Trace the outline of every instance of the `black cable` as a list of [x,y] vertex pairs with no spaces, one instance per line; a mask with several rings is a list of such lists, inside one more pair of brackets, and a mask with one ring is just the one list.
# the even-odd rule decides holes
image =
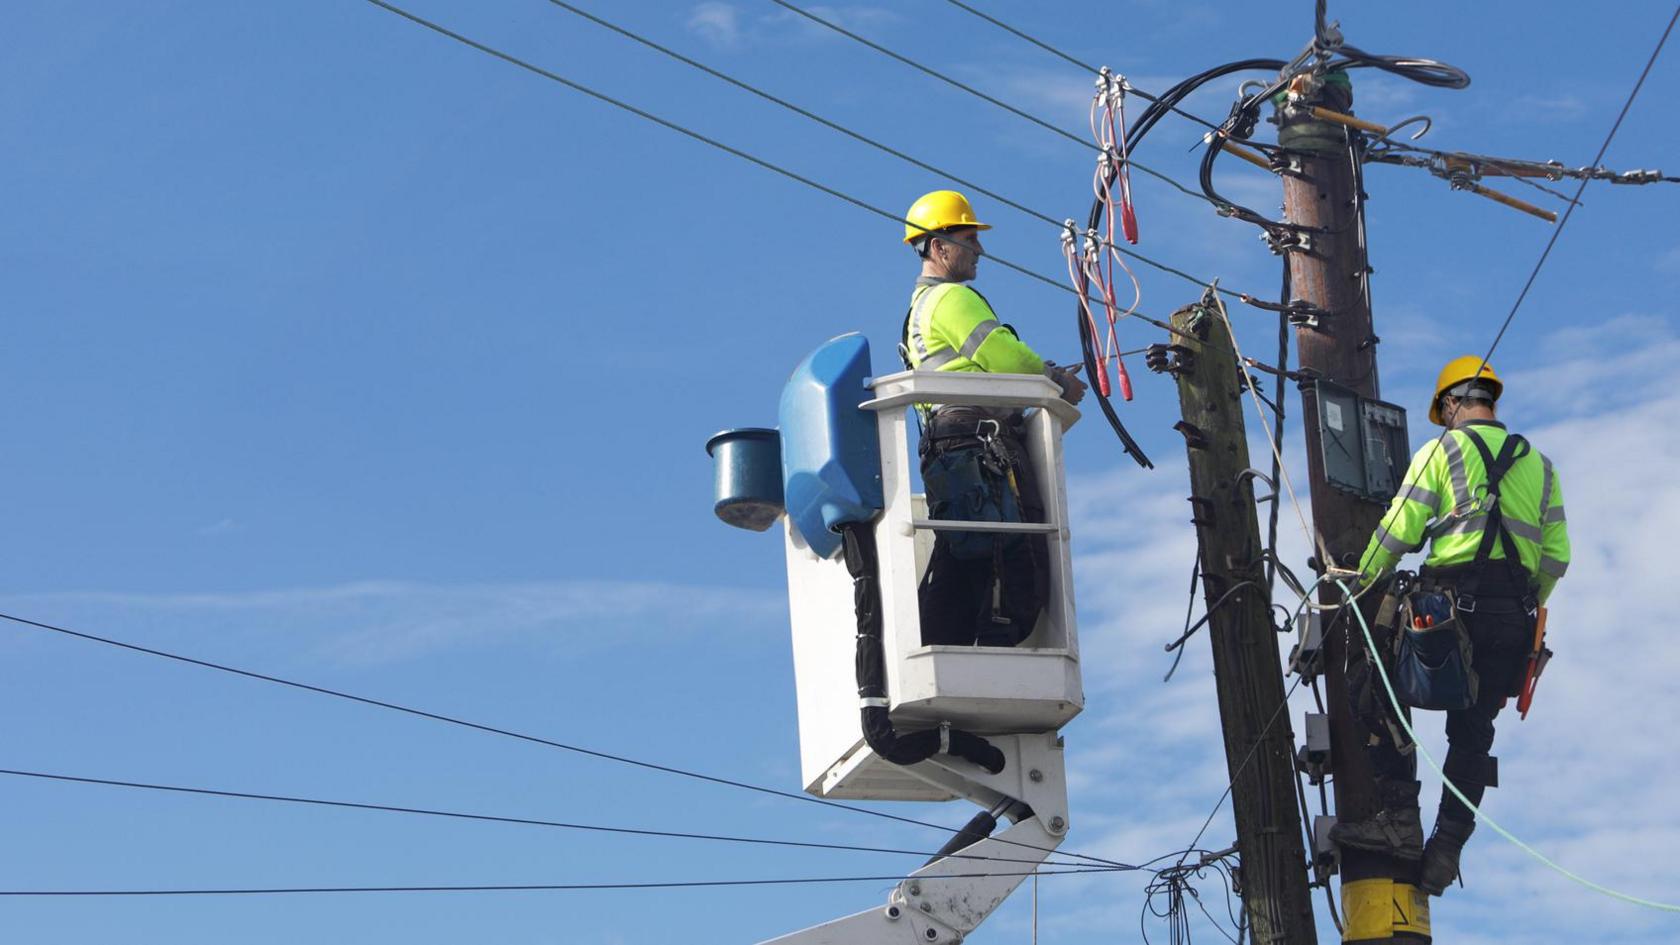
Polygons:
[[[463,820],[625,835],[724,842],[758,845],[906,855],[924,858],[931,856],[927,851],[801,841],[721,835],[609,826],[381,804],[170,785],[0,768],[1,775],[71,783],[234,799],[253,800],[356,810],[396,813]],[[1049,866],[1080,867],[1075,863],[955,853],[946,853],[941,857],[1017,863],[1044,863]]]
[[[96,643],[375,707],[626,765],[754,792],[953,833],[956,829],[937,824],[712,775],[704,774],[587,748],[398,704],[304,683],[91,634],[0,612],[0,619]],[[1111,867],[1130,869],[1130,865],[1089,855],[1062,852],[1062,855]],[[998,838],[999,842],[1047,853],[1061,851]]]
[[[1178,638],[1164,647],[1167,652],[1179,651],[1179,656],[1182,657],[1182,646],[1193,634],[1209,621],[1214,614],[1238,592],[1249,587],[1260,587],[1254,581],[1244,580],[1235,584],[1224,592],[1193,625],[1187,627]],[[1176,659],[1162,682],[1169,681],[1180,661]]]
[[[126,897],[264,895],[347,893],[396,893],[581,891],[737,887],[854,883],[859,882],[901,882],[912,877],[905,875],[863,876],[609,883],[437,885],[397,886],[199,888],[155,889],[0,890],[1,897]],[[934,880],[1059,875],[1120,872],[1112,868],[1086,868],[1069,870],[1044,870],[1015,873],[934,874],[914,877],[919,883]]]
[[[1194,607],[1197,597],[1197,591],[1200,575],[1200,541],[1193,562],[1192,574],[1190,579],[1184,623],[1184,627],[1181,633],[1181,639],[1187,637],[1191,632],[1191,624]],[[1163,682],[1168,681],[1175,671],[1184,652],[1180,649]]]
[[[1273,492],[1268,518],[1267,548],[1268,556],[1266,579],[1268,593],[1275,597],[1275,589],[1278,530],[1282,499],[1277,486],[1281,475],[1281,454],[1273,450],[1270,469]],[[1278,320],[1278,345],[1277,366],[1280,377],[1286,373],[1289,349],[1289,322],[1287,310],[1292,294],[1292,273],[1289,261],[1286,257],[1282,263],[1282,282]],[[1282,445],[1285,421],[1284,398],[1281,388],[1274,408],[1274,431],[1273,442]]]

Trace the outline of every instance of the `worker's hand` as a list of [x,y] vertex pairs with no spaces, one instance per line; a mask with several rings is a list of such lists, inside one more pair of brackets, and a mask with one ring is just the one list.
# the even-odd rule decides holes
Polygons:
[[1078,366],[1071,368],[1057,366],[1054,380],[1060,385],[1062,398],[1072,405],[1078,405],[1083,398],[1087,390],[1087,385],[1077,376]]

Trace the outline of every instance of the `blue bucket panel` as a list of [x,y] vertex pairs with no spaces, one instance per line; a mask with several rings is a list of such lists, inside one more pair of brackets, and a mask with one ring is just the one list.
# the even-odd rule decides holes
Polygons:
[[852,333],[828,341],[797,366],[782,393],[779,409],[785,504],[789,519],[811,549],[824,558],[834,555],[842,542],[833,529],[843,524],[870,520],[883,506],[880,453],[876,417],[858,406],[872,397],[864,382],[871,374],[868,342],[862,334]]

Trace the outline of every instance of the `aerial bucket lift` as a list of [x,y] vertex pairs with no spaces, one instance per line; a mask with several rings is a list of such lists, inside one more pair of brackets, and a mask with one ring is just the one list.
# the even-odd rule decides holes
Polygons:
[[[983,810],[932,859],[897,885],[884,905],[768,941],[765,945],[876,945],[894,942],[951,945],[972,932],[1064,839],[1069,826],[1060,728],[1083,709],[1060,438],[1080,416],[1046,377],[914,370],[871,379],[868,343],[855,333],[825,343],[796,369],[780,400],[780,483],[748,469],[771,461],[766,430],[725,431],[707,445],[718,461],[719,516],[748,528],[768,528],[765,510],[782,503],[804,788],[817,797],[852,800],[943,801],[965,797]],[[1049,553],[1048,602],[1031,633],[1016,647],[922,645],[917,591],[939,529],[1044,535]],[[915,404],[966,404],[1026,411],[1025,444],[1045,523],[963,522],[929,519],[925,497],[912,493],[911,413]],[[1011,825],[990,837],[1000,817]]]

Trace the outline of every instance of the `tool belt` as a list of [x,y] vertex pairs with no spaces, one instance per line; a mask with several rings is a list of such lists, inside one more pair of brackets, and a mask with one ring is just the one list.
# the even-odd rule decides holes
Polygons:
[[[936,412],[926,426],[920,448],[930,516],[934,520],[1017,523],[1027,520],[1022,509],[1023,451],[1012,425],[998,419],[994,412],[976,408],[947,408]],[[962,561],[994,557],[1022,536],[1002,536],[981,532],[944,531],[952,555]]]
[[1394,686],[1400,702],[1411,707],[1432,710],[1461,710],[1476,703],[1480,681],[1473,665],[1473,648],[1454,587],[1424,579],[1399,596],[1391,648]]

